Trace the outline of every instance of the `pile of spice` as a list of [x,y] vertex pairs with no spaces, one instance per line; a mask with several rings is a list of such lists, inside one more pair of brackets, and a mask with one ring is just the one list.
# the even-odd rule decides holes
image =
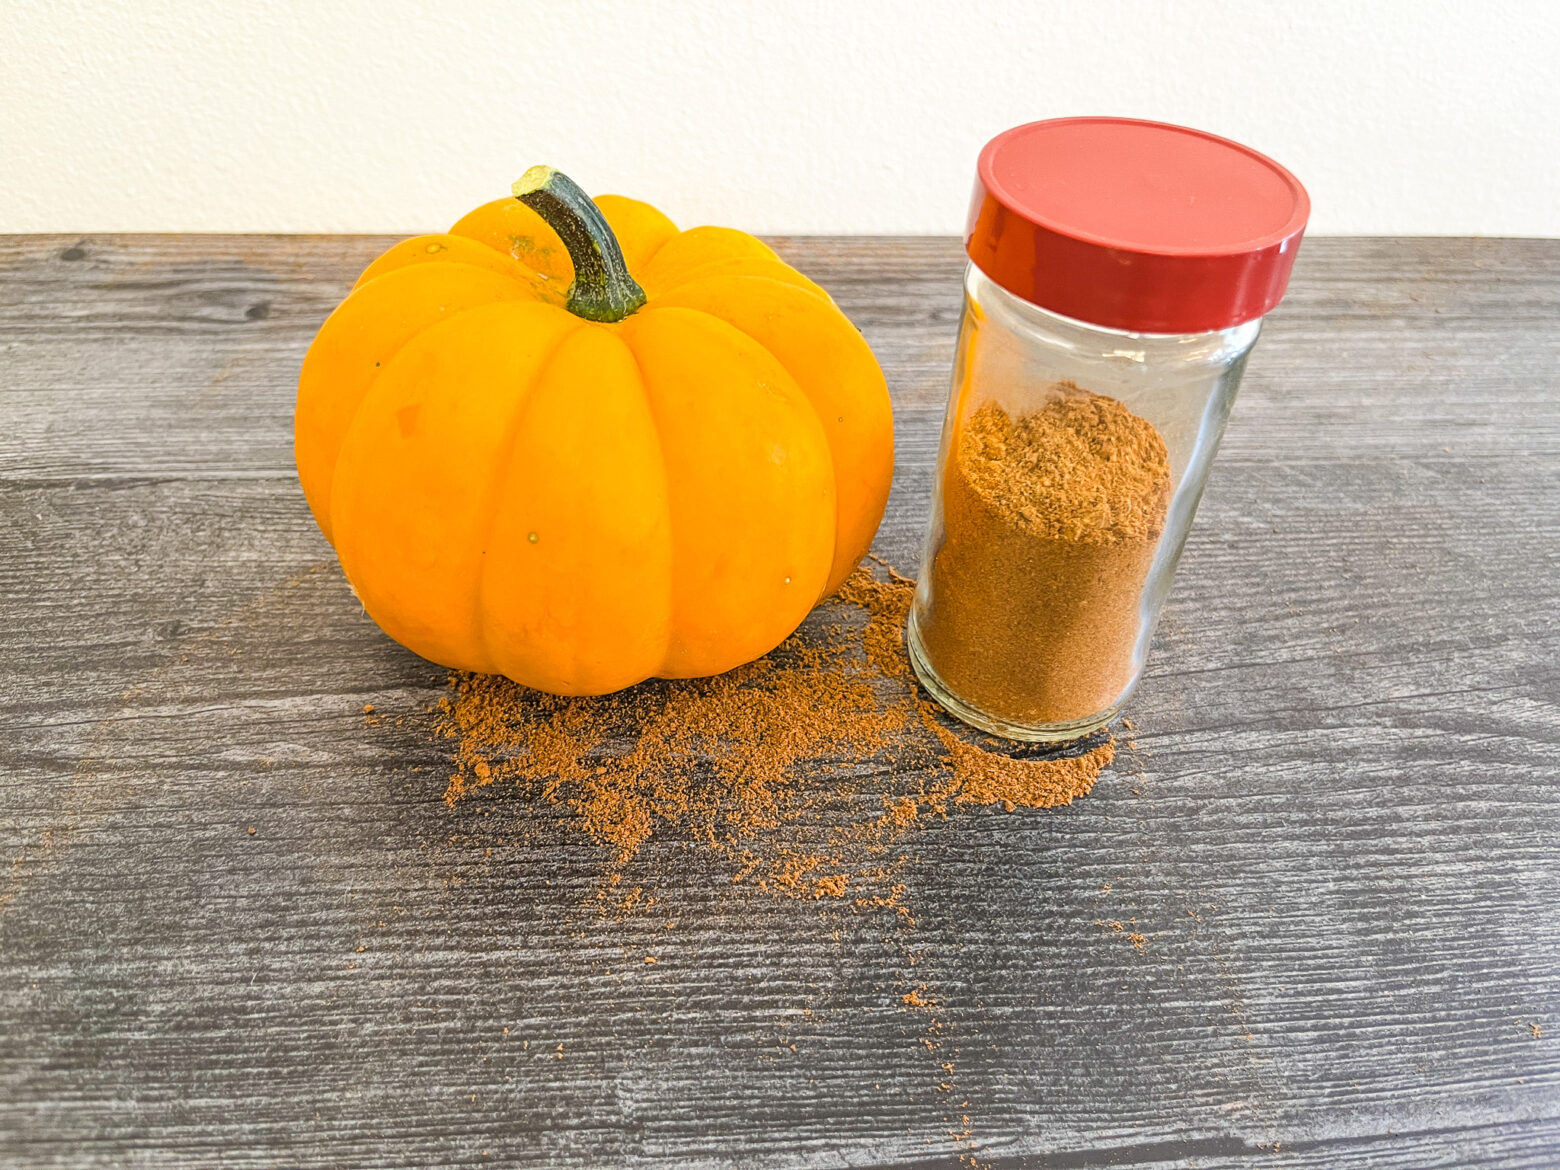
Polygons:
[[928,815],[946,815],[952,805],[1049,808],[1085,795],[1114,754],[1108,737],[1054,759],[1007,754],[988,739],[985,747],[919,695],[906,656],[903,633],[914,585],[890,569],[881,577],[860,568],[802,629],[772,654],[725,675],[709,679],[651,681],[615,695],[570,699],[529,690],[498,676],[458,674],[439,710],[439,732],[457,741],[449,804],[495,784],[515,785],[526,796],[567,809],[587,836],[610,849],[619,866],[654,835],[694,841],[730,856],[733,879],[792,896],[843,897],[875,885],[894,892],[884,876],[896,841]]
[[1153,425],[1116,400],[1064,382],[1053,385],[1040,408],[1013,418],[995,401],[985,402],[962,421],[946,461],[942,497],[942,537],[931,558],[929,590],[917,615],[917,632],[927,665],[954,694],[974,707],[1016,725],[1033,725],[1087,719],[1114,704],[1132,677],[1140,623],[1140,600],[1166,518],[1172,479],[1165,442]]

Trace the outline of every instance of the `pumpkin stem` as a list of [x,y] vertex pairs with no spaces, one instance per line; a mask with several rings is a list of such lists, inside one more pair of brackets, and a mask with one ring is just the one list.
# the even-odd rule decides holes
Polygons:
[[568,293],[566,308],[576,315],[597,322],[619,322],[647,303],[647,295],[629,272],[618,241],[600,210],[578,185],[553,167],[533,166],[511,186],[513,195],[543,218],[558,235],[570,254],[575,276]]

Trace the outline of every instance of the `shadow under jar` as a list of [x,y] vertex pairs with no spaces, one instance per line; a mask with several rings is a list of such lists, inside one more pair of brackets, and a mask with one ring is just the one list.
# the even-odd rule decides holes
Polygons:
[[951,714],[986,731],[1018,740],[1060,740],[1086,734],[1113,719],[1135,686],[1262,317],[1282,296],[1309,210],[1303,187],[1279,165],[1235,143],[1178,127],[1120,119],[1078,118],[1029,124],[998,137],[982,151],[967,243],[965,304],[920,579],[907,631],[911,661],[924,686]]

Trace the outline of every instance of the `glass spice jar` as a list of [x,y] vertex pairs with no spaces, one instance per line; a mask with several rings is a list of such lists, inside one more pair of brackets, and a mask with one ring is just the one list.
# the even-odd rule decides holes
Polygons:
[[1262,317],[1282,298],[1309,212],[1307,193],[1287,170],[1256,152],[1214,135],[1166,124],[1115,118],[1067,118],[1022,125],[993,139],[981,152],[967,235],[964,310],[919,582],[907,629],[911,663],[924,686],[953,716],[996,735],[1030,741],[1071,739],[1101,727],[1118,713],[1141,675],[1154,631]]

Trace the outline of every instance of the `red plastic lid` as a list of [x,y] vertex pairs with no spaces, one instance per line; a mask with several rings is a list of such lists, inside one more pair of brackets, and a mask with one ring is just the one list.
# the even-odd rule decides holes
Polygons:
[[982,150],[966,236],[967,253],[989,278],[1014,294],[1053,312],[1102,326],[1135,332],[1190,333],[1225,328],[1260,317],[1277,305],[1284,292],[1309,213],[1309,199],[1299,180],[1272,159],[1224,138],[1169,124],[1119,118],[1081,117],[1042,121],[1016,127],[994,138]]

